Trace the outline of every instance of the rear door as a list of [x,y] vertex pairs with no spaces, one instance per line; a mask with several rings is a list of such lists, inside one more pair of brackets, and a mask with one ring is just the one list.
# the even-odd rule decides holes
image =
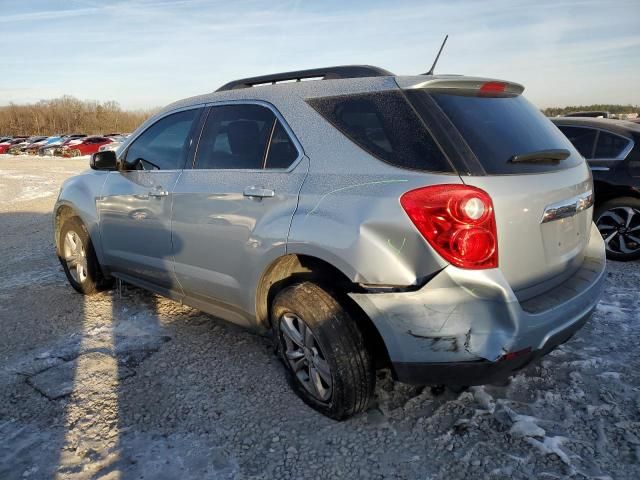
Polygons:
[[[535,107],[519,94],[500,91],[500,82],[489,82],[486,89],[479,85],[479,89],[417,89],[407,90],[408,97],[427,121],[433,121],[434,116],[455,127],[446,129],[459,151],[464,151],[478,162],[481,173],[461,176],[464,183],[486,190],[494,202],[498,234],[499,267],[519,298],[524,299],[551,288],[575,271],[583,261],[583,252],[589,240],[592,218],[592,183],[590,173],[583,158],[564,135]],[[561,153],[564,159],[553,159],[554,154]]]
[[[288,231],[297,203],[298,194],[307,172],[308,164],[299,145],[282,119],[272,107],[261,103],[233,103],[211,107],[200,138],[193,168],[185,170],[174,190],[172,226],[176,276],[186,295],[211,305],[218,302],[250,311],[256,280],[273,258],[285,254]],[[244,323],[243,315],[229,317],[228,309],[216,313],[232,321]]]

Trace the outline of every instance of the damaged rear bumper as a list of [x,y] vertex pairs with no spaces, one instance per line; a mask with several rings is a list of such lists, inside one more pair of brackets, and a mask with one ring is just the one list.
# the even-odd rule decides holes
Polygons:
[[604,288],[606,262],[602,238],[594,226],[582,266],[561,285],[536,297],[523,301],[519,300],[498,269],[469,271],[448,266],[418,291],[386,293],[355,293],[349,294],[368,315],[376,326],[386,346],[395,378],[405,383],[467,385],[489,383],[507,376],[548,352],[571,337],[587,320],[598,303]]

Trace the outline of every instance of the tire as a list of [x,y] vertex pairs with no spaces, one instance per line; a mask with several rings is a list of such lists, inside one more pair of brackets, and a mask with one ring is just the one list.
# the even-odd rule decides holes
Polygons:
[[620,197],[605,202],[597,207],[594,214],[594,220],[605,242],[607,258],[612,260],[625,261],[640,259],[640,199],[632,197]]
[[[273,300],[271,314],[274,338],[279,355],[285,366],[290,384],[306,404],[334,420],[342,420],[363,411],[368,407],[375,385],[375,372],[372,356],[366,347],[362,333],[348,313],[329,293],[314,283],[306,282],[284,288]],[[298,333],[298,339],[305,337],[305,342],[295,343],[292,339],[294,330]],[[306,331],[307,335],[300,335],[300,331]],[[293,363],[300,367],[296,372]]]
[[60,230],[58,256],[68,280],[72,287],[81,294],[90,295],[108,288],[112,285],[112,280],[105,278],[98,261],[86,227],[78,217],[71,217],[65,220]]

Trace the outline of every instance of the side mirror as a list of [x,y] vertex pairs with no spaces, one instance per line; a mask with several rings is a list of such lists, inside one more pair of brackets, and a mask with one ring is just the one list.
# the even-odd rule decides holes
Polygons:
[[95,170],[100,170],[113,171],[117,170],[117,161],[116,152],[111,150],[107,150],[99,152],[93,154],[90,161],[90,167]]

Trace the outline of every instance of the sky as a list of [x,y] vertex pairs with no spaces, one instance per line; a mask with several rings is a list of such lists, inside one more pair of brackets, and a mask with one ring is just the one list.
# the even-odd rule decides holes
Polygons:
[[33,102],[69,94],[85,100],[116,101],[125,108],[146,109],[164,105],[178,99],[215,90],[218,86],[237,78],[293,70],[345,64],[372,64],[399,74],[417,74],[428,70],[445,34],[450,37],[435,72],[492,77],[523,83],[526,96],[541,108],[579,104],[616,103],[640,105],[640,0],[560,0],[552,1],[452,0],[390,1],[212,0],[128,0],[124,1],[56,0],[0,0],[0,104]]

